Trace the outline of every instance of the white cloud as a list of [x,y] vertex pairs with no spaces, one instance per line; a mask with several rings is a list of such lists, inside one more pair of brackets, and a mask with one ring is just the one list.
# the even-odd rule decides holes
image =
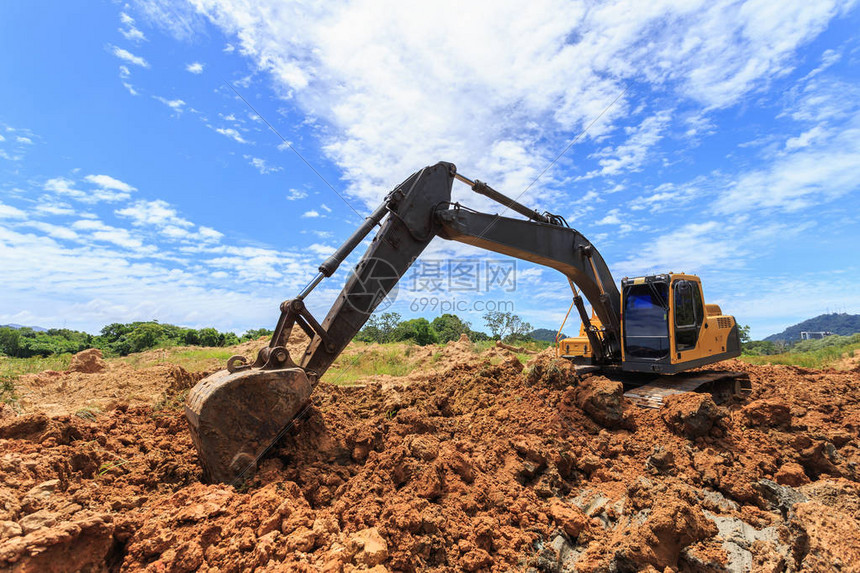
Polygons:
[[128,184],[112,177],[105,175],[88,175],[83,179],[96,187],[88,190],[79,189],[74,181],[64,177],[58,177],[47,180],[43,187],[45,191],[67,196],[84,203],[114,202],[128,199],[135,188]]
[[0,136],[0,142],[5,141],[5,137],[1,135]]
[[115,215],[130,219],[133,226],[143,226],[148,225],[162,227],[170,226],[187,228],[193,226],[193,223],[179,216],[176,210],[165,201],[161,200],[141,200],[136,202],[132,205],[115,211]]
[[34,212],[39,215],[45,214],[43,215],[59,216],[75,214],[75,210],[67,203],[57,200],[56,198],[49,195],[42,195],[38,200],[34,208]]
[[[605,176],[616,175],[624,171],[638,171],[645,162],[649,151],[662,139],[662,133],[669,124],[671,116],[671,110],[664,110],[644,119],[637,128],[626,128],[627,139],[624,143],[614,148],[608,148],[600,151],[594,155],[602,158],[598,161],[601,168],[599,174]],[[594,176],[597,172],[588,174]]]
[[126,28],[120,28],[119,31],[123,36],[126,40],[138,43],[142,41],[146,41],[147,39],[143,33],[139,29],[132,25],[130,25]]
[[309,195],[305,192],[297,189],[290,189],[286,199],[290,201],[298,200],[306,198]]
[[619,216],[619,209],[612,209],[602,218],[593,224],[600,225],[620,225],[622,222]]
[[321,216],[319,212],[315,210],[311,210],[304,212],[301,216],[301,217],[306,218],[317,218]]
[[740,256],[741,251],[734,236],[725,232],[725,224],[720,221],[708,221],[701,223],[693,223],[685,225],[672,232],[662,233],[646,243],[639,253],[617,263],[613,270],[625,275],[639,276],[651,273],[676,272],[696,273],[703,269],[736,268],[744,258]]
[[688,183],[679,184],[673,183],[665,183],[647,191],[651,194],[643,194],[630,201],[630,208],[634,211],[648,210],[652,213],[676,209],[687,206],[695,198],[703,198],[707,192],[705,188],[719,176],[712,173],[709,177],[699,177]]
[[262,174],[267,174],[280,171],[283,169],[279,166],[269,166],[264,159],[253,157],[248,155],[244,155],[245,159],[248,159],[250,164],[254,167]]
[[198,236],[206,242],[216,242],[220,240],[224,235],[216,230],[209,227],[203,226],[198,227]]
[[[78,234],[78,239],[71,242],[59,242],[51,233],[62,234],[62,230],[39,225],[25,234],[0,225],[0,241],[6,248],[0,250],[0,265],[4,270],[4,292],[15,295],[0,297],[0,323],[13,322],[59,326],[66,323],[68,327],[96,332],[105,324],[157,318],[162,321],[194,327],[214,326],[220,330],[239,330],[275,325],[280,299],[270,293],[285,288],[299,288],[307,279],[307,268],[313,261],[300,253],[288,254],[297,264],[283,264],[283,254],[276,251],[235,249],[236,265],[254,259],[253,265],[223,269],[200,263],[199,257],[211,258],[209,254],[196,254],[188,260],[156,261],[138,256],[145,248],[117,248],[114,243],[90,238],[89,232],[103,233],[110,232],[99,226],[69,232]],[[275,278],[262,282],[248,271],[255,268],[262,274],[266,267],[259,261],[268,254]],[[41,261],[41,265],[31,264],[34,259]]]
[[182,112],[186,103],[184,100],[180,99],[169,100],[169,99],[158,96],[153,96],[153,98],[157,100],[166,105],[178,113]]
[[143,58],[135,55],[125,49],[114,46],[112,48],[112,53],[118,58],[128,63],[145,68],[150,68],[149,63]]
[[840,197],[860,188],[860,130],[855,129],[838,135],[828,147],[802,150],[783,156],[762,168],[743,173],[717,201],[716,206],[720,213],[747,212],[752,209],[796,211]]
[[119,209],[114,212],[118,217],[130,220],[132,226],[140,228],[145,227],[153,227],[161,237],[174,241],[188,241],[208,244],[217,243],[223,237],[222,233],[210,227],[200,226],[195,229],[194,223],[179,215],[176,209],[164,200],[140,200],[124,208]]
[[124,82],[123,81],[123,86],[127,89],[130,94],[134,96],[138,95],[138,93],[135,89],[130,83]]
[[136,190],[136,188],[122,181],[107,175],[86,175],[85,180],[98,186],[104,189],[119,191],[125,193],[130,193]]
[[765,148],[763,158],[757,167],[741,172],[717,199],[715,207],[720,213],[736,213],[759,209],[794,212],[845,196],[860,189],[860,106],[857,89],[835,81],[821,81],[817,78],[801,84],[795,99],[783,115],[811,126],[794,137],[787,138],[780,153],[772,154]]
[[[439,159],[455,160],[463,173],[474,174],[502,189],[522,190],[578,132],[603,111],[628,86],[634,86],[590,130],[585,139],[605,136],[628,117],[634,92],[665,94],[690,106],[726,108],[790,69],[796,48],[812,39],[845,9],[832,1],[773,3],[757,0],[742,5],[696,1],[648,3],[626,0],[595,5],[548,0],[527,5],[442,3],[431,6],[363,0],[347,4],[293,5],[279,1],[195,0],[195,7],[226,32],[260,70],[270,73],[284,96],[331,127],[322,133],[325,153],[341,168],[351,193],[373,207],[385,192],[414,170]],[[629,135],[628,147],[612,147],[601,168],[607,174],[638,169],[667,124],[660,114]],[[553,200],[549,190],[570,162],[564,160],[542,178],[532,197]],[[440,29],[435,14],[457,13],[456,21]],[[686,129],[700,133],[708,124],[693,124]]]
[[16,142],[23,144],[29,144],[27,145],[34,143],[31,141],[33,140],[28,137],[21,136],[17,136],[16,138]]
[[21,219],[26,217],[25,213],[19,209],[12,206],[0,203],[0,219]]
[[332,209],[325,204],[321,202],[320,207],[328,213],[332,213]]
[[140,249],[143,245],[142,241],[138,238],[134,236],[126,229],[111,226],[106,224],[99,220],[87,219],[81,219],[71,224],[72,229],[88,233],[87,236],[96,241],[112,244],[126,249],[135,250]]
[[120,65],[119,68],[120,74],[120,78],[125,79],[129,78],[131,74],[130,75],[130,71],[128,67],[124,65]]
[[84,192],[73,188],[75,182],[63,177],[58,177],[47,180],[43,188],[47,191],[70,196],[74,198],[80,198],[85,196]]
[[79,240],[79,234],[67,227],[66,227],[40,221],[27,221],[25,226],[37,229],[50,237],[63,240]]
[[239,143],[247,144],[249,142],[243,138],[241,134],[235,129],[231,128],[216,128],[215,130],[216,132],[232,139]]
[[197,62],[186,65],[186,71],[196,75],[202,73],[204,68],[204,64]]
[[825,129],[821,126],[815,126],[796,137],[790,138],[785,142],[785,150],[790,151],[807,147],[812,143],[826,134]]
[[136,7],[147,20],[159,26],[179,40],[189,40],[197,33],[203,31],[203,22],[191,2],[177,2],[173,0],[148,0],[136,3]]
[[307,247],[307,250],[321,257],[327,257],[335,252],[335,248],[325,244],[314,243]]

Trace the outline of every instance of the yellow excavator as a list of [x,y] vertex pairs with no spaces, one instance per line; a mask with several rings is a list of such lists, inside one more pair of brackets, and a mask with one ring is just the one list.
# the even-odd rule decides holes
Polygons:
[[[253,364],[240,355],[229,359],[225,368],[200,381],[187,396],[186,413],[206,481],[240,483],[307,405],[313,388],[425,248],[437,236],[556,269],[568,277],[582,324],[578,337],[558,339],[557,355],[573,361],[579,371],[624,377],[628,397],[639,405],[657,407],[666,394],[728,386],[729,395],[748,392],[750,383],[737,373],[721,371],[692,373],[688,370],[740,355],[737,322],[715,305],[705,304],[698,276],[674,273],[622,279],[620,293],[604,261],[594,246],[559,215],[532,210],[483,183],[460,175],[452,163],[441,162],[414,173],[395,188],[341,247],[319,266],[319,273],[297,297],[280,304],[281,314],[269,344],[259,352]],[[323,321],[317,321],[305,306],[304,300],[323,279],[329,277],[378,224],[381,228]],[[450,201],[455,180],[527,218],[520,219],[482,213]],[[296,324],[311,338],[303,355],[292,357],[285,346]],[[592,306],[592,315],[587,314],[583,296]]]

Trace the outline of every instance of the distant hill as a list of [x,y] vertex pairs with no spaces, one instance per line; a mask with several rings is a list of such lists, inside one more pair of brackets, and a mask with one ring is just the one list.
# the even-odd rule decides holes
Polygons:
[[0,325],[0,328],[10,328],[14,329],[29,328],[36,332],[45,332],[48,330],[42,327],[34,326],[29,326],[29,327],[17,324],[6,324],[4,325]]
[[[543,328],[539,328],[541,329],[536,329],[529,333],[528,336],[535,340],[540,341],[545,341],[554,342],[557,332],[558,331],[554,330]],[[562,333],[561,338],[566,338],[566,334]]]
[[766,337],[764,340],[775,342],[779,341],[792,342],[800,340],[800,333],[803,331],[827,331],[841,335],[849,335],[860,332],[860,315],[843,313],[832,313],[821,315],[807,320],[787,328],[782,332]]

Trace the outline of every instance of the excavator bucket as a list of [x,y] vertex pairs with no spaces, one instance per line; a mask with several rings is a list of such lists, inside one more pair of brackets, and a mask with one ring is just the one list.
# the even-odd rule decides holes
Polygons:
[[282,431],[293,419],[310,397],[313,387],[305,371],[297,367],[276,369],[249,368],[232,372],[221,370],[201,380],[191,391],[186,402],[186,414],[191,430],[193,442],[198,452],[206,481],[238,484],[251,472],[260,456],[279,438]]

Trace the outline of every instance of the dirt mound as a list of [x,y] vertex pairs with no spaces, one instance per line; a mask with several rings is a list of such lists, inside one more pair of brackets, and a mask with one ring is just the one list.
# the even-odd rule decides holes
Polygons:
[[[32,414],[0,421],[0,569],[47,570],[53,564],[122,570],[266,570],[487,571],[655,571],[832,570],[835,566],[848,570],[860,559],[860,486],[856,470],[860,457],[856,437],[860,422],[860,373],[727,364],[728,368],[748,371],[755,388],[749,401],[716,407],[707,395],[681,396],[659,411],[631,407],[612,383],[599,375],[579,380],[566,363],[542,352],[524,368],[511,352],[495,348],[480,354],[465,340],[421,353],[427,368],[403,377],[346,387],[320,382],[311,407],[262,462],[254,478],[242,488],[199,484],[200,472],[181,409],[171,400],[94,412],[92,417]],[[200,375],[165,365],[136,371],[159,396],[179,396]],[[91,379],[128,372],[109,363],[106,373],[61,375],[70,388],[77,375]]]
[[106,368],[106,364],[103,359],[101,351],[95,348],[90,348],[74,355],[71,360],[68,372],[92,373],[103,372]]

